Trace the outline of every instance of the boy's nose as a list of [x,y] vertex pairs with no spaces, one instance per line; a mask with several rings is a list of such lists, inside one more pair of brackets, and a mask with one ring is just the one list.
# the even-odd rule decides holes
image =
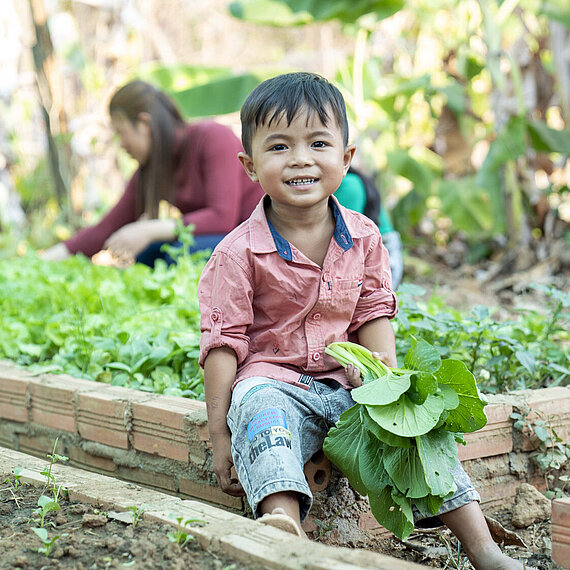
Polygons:
[[296,166],[305,166],[310,165],[314,162],[309,149],[302,147],[297,147],[292,150],[290,161],[291,165]]

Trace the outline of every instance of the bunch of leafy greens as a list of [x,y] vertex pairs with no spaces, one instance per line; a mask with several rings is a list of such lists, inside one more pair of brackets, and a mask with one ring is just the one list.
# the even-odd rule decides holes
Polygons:
[[197,296],[197,284],[206,259],[202,254],[181,254],[172,266],[160,260],[153,269],[138,263],[122,269],[97,265],[79,254],[59,263],[44,261],[32,254],[23,257],[0,261],[0,358],[9,359],[36,372],[66,373],[74,376],[151,392],[203,399],[203,376],[198,364],[200,329],[200,317]]
[[372,512],[378,522],[402,539],[406,538],[414,529],[412,503],[425,516],[435,515],[445,500],[455,492],[456,487],[451,470],[457,464],[457,442],[464,443],[461,433],[474,431],[486,425],[485,403],[480,396],[473,376],[461,361],[451,359],[441,360],[438,351],[425,341],[413,339],[402,369],[389,368],[362,346],[349,342],[332,343],[325,351],[345,367],[349,362],[360,369],[364,384],[351,392],[356,405],[345,411],[325,439],[323,449],[326,455],[348,478],[354,489],[363,496],[368,495]]

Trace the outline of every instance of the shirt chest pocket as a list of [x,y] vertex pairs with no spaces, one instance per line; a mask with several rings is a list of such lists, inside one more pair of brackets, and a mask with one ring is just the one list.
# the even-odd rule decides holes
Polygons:
[[336,298],[340,299],[345,302],[350,301],[356,303],[361,293],[363,280],[360,278],[350,278],[348,279],[334,279],[332,285],[333,295],[333,299]]

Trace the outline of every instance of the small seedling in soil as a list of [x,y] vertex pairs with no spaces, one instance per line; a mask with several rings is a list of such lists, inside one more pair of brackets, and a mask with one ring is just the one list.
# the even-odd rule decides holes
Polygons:
[[21,477],[22,477],[21,473],[24,469],[21,467],[15,467],[14,470],[14,474],[13,481],[9,476],[3,481],[11,487],[12,491],[16,491],[21,485],[27,485],[28,483],[21,481]]
[[54,475],[52,473],[53,465],[58,462],[66,462],[69,458],[65,456],[60,455],[56,453],[56,449],[59,438],[56,438],[53,448],[52,453],[47,455],[47,456],[50,461],[49,465],[40,473],[46,477],[46,485],[52,493],[54,497],[54,501],[57,502],[62,491],[61,486],[57,486]]
[[183,522],[183,517],[176,517],[177,524],[177,528],[176,532],[168,532],[167,536],[171,542],[178,544],[180,547],[184,547],[188,542],[194,539],[194,537],[183,530],[181,526],[185,526],[191,523],[202,523],[206,522],[199,519],[187,519]]
[[58,535],[54,536],[51,540],[48,537],[48,531],[44,528],[36,528],[32,527],[31,530],[35,532],[35,533],[42,542],[44,544],[38,548],[38,552],[48,557],[54,547],[56,541],[64,535]]
[[127,509],[126,510],[130,511],[132,515],[132,524],[133,528],[136,527],[141,518],[144,511],[144,507],[140,507],[132,506],[131,507],[127,507]]
[[53,500],[47,496],[43,495],[39,497],[37,504],[39,508],[34,510],[33,514],[39,517],[39,524],[43,529],[45,522],[45,518],[48,513],[60,510],[60,506],[58,502]]

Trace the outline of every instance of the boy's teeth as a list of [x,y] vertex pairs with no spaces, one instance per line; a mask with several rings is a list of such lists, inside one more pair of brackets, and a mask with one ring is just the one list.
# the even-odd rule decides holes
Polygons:
[[294,185],[305,184],[309,184],[313,182],[314,182],[315,179],[313,178],[304,178],[302,179],[297,179],[289,181],[288,183]]

